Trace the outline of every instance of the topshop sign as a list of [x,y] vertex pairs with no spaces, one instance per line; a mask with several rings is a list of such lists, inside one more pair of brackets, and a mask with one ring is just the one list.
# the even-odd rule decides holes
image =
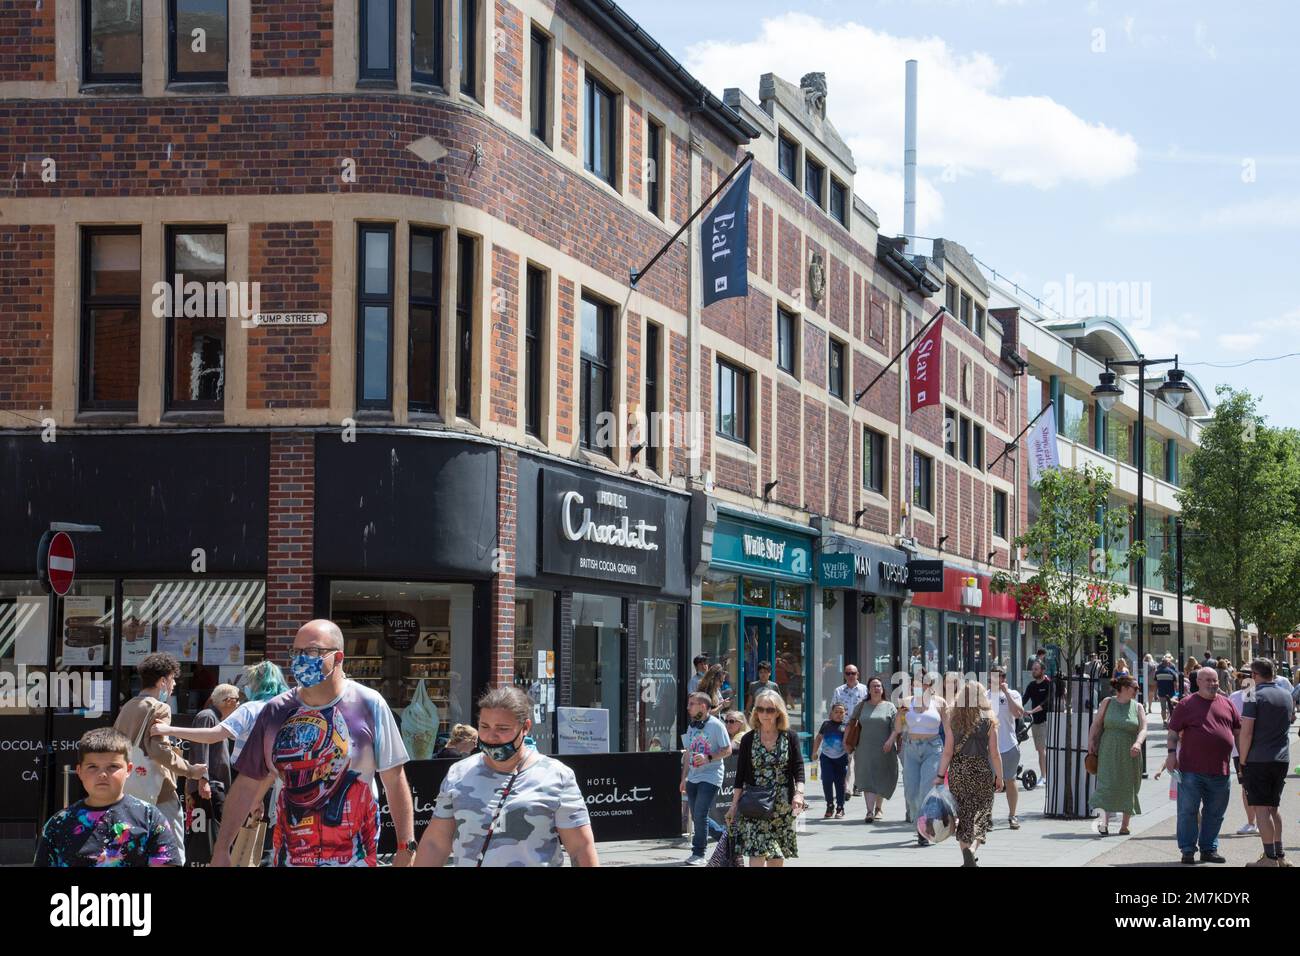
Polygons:
[[664,554],[662,537],[666,519],[666,505],[664,499],[587,477],[576,477],[547,471],[543,473],[542,518],[542,566],[546,573],[658,587],[664,585]]

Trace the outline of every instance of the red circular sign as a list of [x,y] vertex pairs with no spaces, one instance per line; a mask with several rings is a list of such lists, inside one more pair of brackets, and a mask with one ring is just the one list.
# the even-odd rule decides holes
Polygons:
[[71,587],[75,574],[75,550],[71,538],[65,532],[58,532],[50,541],[47,560],[47,573],[52,590],[60,596],[65,595]]

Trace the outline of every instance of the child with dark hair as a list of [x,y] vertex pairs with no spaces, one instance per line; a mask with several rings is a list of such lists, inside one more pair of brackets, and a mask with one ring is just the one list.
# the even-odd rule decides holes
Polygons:
[[175,837],[162,814],[155,806],[125,794],[125,784],[133,766],[129,763],[130,740],[112,728],[99,728],[86,733],[80,740],[76,773],[88,795],[58,813],[45,824],[36,850],[35,865],[45,867],[177,866],[183,858]]

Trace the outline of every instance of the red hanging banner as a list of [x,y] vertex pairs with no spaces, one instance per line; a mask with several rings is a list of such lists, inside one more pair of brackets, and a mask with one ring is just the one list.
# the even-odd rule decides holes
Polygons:
[[914,412],[923,407],[939,404],[941,387],[941,335],[944,316],[940,315],[929,332],[921,338],[909,357],[909,378],[910,410]]

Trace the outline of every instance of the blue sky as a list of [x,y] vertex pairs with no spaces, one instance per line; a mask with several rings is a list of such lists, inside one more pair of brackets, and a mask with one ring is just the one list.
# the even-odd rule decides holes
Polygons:
[[795,83],[807,71],[828,73],[828,115],[857,158],[856,192],[881,214],[883,232],[900,233],[904,60],[919,59],[920,81],[918,234],[954,238],[988,264],[1037,295],[1057,293],[1054,303],[1069,309],[1059,290],[1132,282],[1126,323],[1149,357],[1177,354],[1210,394],[1219,382],[1252,390],[1271,423],[1300,427],[1300,402],[1293,400],[1300,356],[1228,369],[1209,366],[1300,351],[1300,302],[1289,293],[1300,247],[1300,126],[1294,101],[1295,41],[1300,35],[1300,6],[1276,1],[1233,5],[1204,2],[1081,0],[708,0],[624,0],[625,9],[715,92],[734,85],[756,98],[759,75],[770,70]]

